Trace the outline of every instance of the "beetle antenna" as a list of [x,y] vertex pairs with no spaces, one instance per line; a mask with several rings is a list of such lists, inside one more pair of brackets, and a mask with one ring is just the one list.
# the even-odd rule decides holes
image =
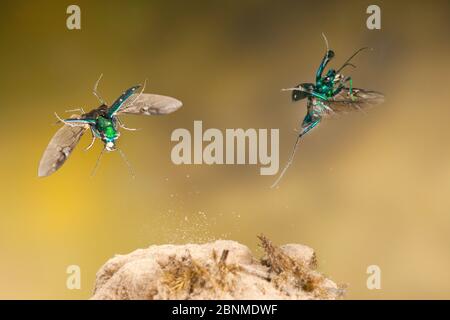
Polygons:
[[352,65],[349,62],[358,54],[362,51],[366,50],[367,49],[371,49],[371,50],[373,49],[368,47],[364,47],[357,50],[349,59],[348,57],[347,61],[335,72],[338,73],[347,65]]
[[346,63],[341,67],[340,71],[341,70],[347,66],[349,66],[353,68],[357,68],[355,67],[357,66],[351,63]]
[[135,176],[134,171],[132,166],[128,160],[125,154],[121,149],[117,148],[117,150],[118,150],[120,154],[127,166],[133,179],[135,178]]
[[327,38],[323,32],[322,31],[322,36],[324,39],[326,46],[328,52],[329,50],[329,44]]
[[97,159],[96,163],[91,173],[91,177],[93,177],[96,173],[98,167],[100,163],[100,161],[105,150],[105,148],[103,148],[98,158]]

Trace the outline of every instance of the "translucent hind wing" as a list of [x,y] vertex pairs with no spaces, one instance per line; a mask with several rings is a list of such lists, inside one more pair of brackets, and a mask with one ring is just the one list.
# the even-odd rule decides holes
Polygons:
[[51,175],[63,165],[74,149],[89,126],[75,126],[65,125],[59,129],[50,141],[41,159],[38,170],[38,177],[45,177]]
[[354,88],[351,96],[349,88],[344,88],[341,92],[332,98],[326,101],[322,101],[325,105],[329,107],[333,112],[327,112],[328,116],[333,113],[342,114],[347,113],[355,111],[360,111],[366,109],[384,102],[384,95],[379,92],[355,88]]
[[182,106],[182,102],[174,98],[166,96],[154,94],[143,94],[135,94],[130,97],[118,112],[120,114],[152,115],[162,115],[169,114],[177,110]]

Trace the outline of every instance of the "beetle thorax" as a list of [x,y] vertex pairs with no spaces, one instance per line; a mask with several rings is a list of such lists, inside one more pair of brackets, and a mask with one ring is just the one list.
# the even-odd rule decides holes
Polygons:
[[96,120],[96,129],[100,135],[101,138],[106,142],[110,142],[116,140],[118,137],[118,132],[117,130],[115,121],[113,119],[109,119],[102,116],[99,116]]
[[331,95],[334,89],[334,84],[333,80],[329,80],[325,77],[318,81],[315,87],[316,92],[327,95]]

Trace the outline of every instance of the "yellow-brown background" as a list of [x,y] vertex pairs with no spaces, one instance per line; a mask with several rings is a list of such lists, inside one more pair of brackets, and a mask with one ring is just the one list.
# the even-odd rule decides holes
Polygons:
[[[67,31],[65,10],[72,1],[13,1],[1,4],[0,104],[2,121],[0,128],[0,298],[87,298],[91,295],[96,270],[111,256],[154,244],[204,241],[216,238],[232,238],[257,251],[256,234],[263,232],[279,244],[291,242],[308,244],[317,250],[321,270],[338,282],[349,284],[348,298],[450,298],[450,149],[448,63],[449,1],[376,1],[382,8],[382,31],[367,31],[365,10],[372,1],[253,1],[76,1],[82,9],[82,31]],[[204,127],[227,128],[280,128],[280,160],[283,165],[295,138],[293,132],[305,114],[304,103],[291,104],[289,96],[278,89],[312,79],[325,48],[320,34],[324,31],[337,55],[333,65],[343,62],[356,48],[368,45],[376,49],[355,59],[358,68],[352,72],[355,85],[386,92],[387,102],[367,115],[350,116],[325,122],[302,142],[295,162],[277,190],[268,189],[275,177],[260,176],[257,166],[175,166],[170,162],[171,130],[182,127],[192,129],[193,120],[204,120]],[[126,88],[149,78],[147,91],[175,96],[184,102],[184,108],[167,117],[126,117],[126,125],[142,128],[138,133],[123,132],[120,142],[138,174],[133,181],[117,153],[105,156],[96,177],[90,179],[90,172],[101,149],[101,143],[88,153],[81,151],[90,141],[86,136],[67,163],[55,176],[37,179],[37,166],[43,150],[56,129],[53,113],[81,106],[88,109],[98,105],[90,90],[101,72],[105,75],[99,89],[109,102]],[[373,263],[382,268],[382,290],[370,292],[366,287],[366,268]],[[78,264],[82,271],[82,290],[69,291],[65,287],[67,265]]]

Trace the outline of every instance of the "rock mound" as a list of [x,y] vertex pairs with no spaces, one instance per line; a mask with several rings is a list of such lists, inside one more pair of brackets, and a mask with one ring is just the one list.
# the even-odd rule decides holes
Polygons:
[[265,253],[261,259],[254,258],[249,248],[235,241],[221,240],[204,244],[166,245],[151,246],[146,249],[139,249],[129,254],[116,256],[105,263],[97,273],[93,299],[289,299],[335,299],[342,296],[344,290],[316,270],[317,263],[314,250],[306,246],[298,244],[290,244],[278,247],[264,236],[258,236]]

